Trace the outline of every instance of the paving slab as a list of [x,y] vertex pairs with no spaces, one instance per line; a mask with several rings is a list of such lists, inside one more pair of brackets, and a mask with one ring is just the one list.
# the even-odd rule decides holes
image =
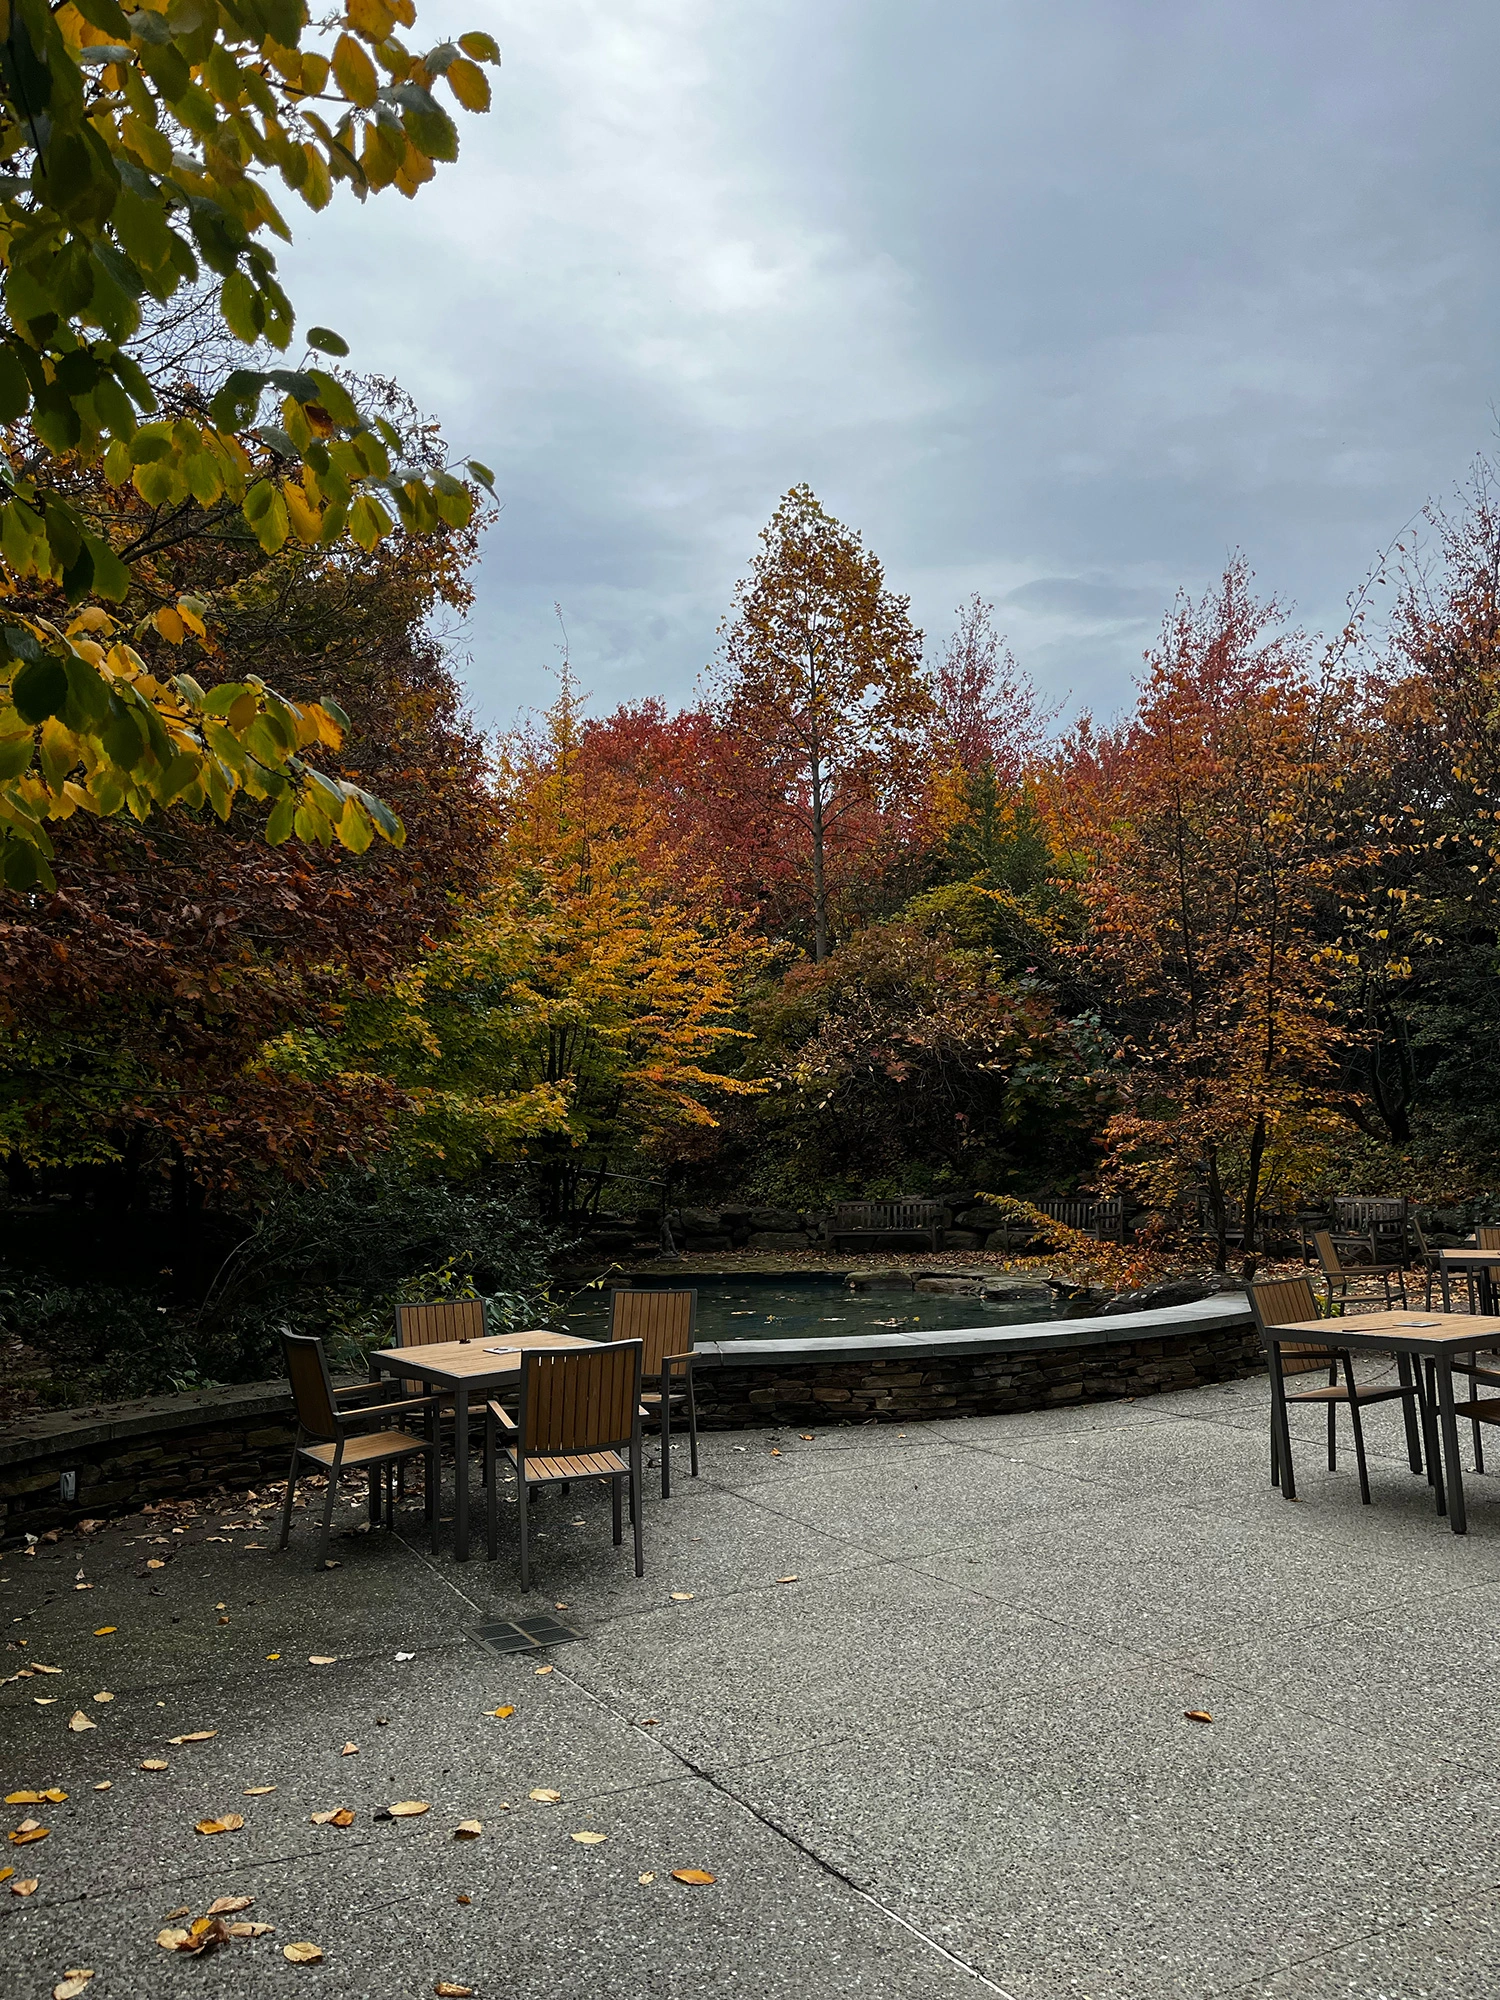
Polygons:
[[1500,1962],[1500,1893],[1492,1891],[1441,1909],[1425,1910],[1326,1954],[1307,1957],[1288,1970],[1239,1990],[1250,2000],[1491,2000],[1496,1988],[1495,1966]]

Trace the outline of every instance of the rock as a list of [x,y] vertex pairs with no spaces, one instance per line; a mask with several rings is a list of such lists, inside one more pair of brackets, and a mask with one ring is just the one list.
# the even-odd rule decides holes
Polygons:
[[983,1247],[984,1237],[982,1232],[971,1228],[948,1228],[943,1235],[944,1247],[951,1249],[960,1249],[964,1248],[977,1249]]
[[688,1236],[718,1235],[724,1232],[719,1212],[700,1208],[688,1207],[675,1212],[672,1217],[674,1234],[680,1232]]
[[731,1235],[722,1233],[689,1233],[683,1238],[682,1247],[690,1253],[713,1253],[726,1252],[734,1248]]
[[983,1291],[983,1280],[977,1277],[955,1275],[949,1276],[917,1278],[913,1289],[919,1293],[940,1294],[964,1296],[980,1296]]
[[1168,1280],[1137,1290],[1118,1294],[1103,1305],[1102,1312],[1105,1316],[1152,1310],[1195,1303],[1214,1294],[1218,1287],[1211,1277],[1186,1277]]
[[756,1209],[749,1212],[747,1218],[749,1227],[753,1233],[801,1231],[803,1225],[802,1217],[798,1212],[770,1209]]
[[805,1232],[791,1229],[777,1230],[754,1228],[750,1233],[745,1247],[752,1251],[805,1251],[809,1246]]
[[912,1290],[914,1280],[909,1272],[893,1269],[851,1273],[846,1281],[850,1291],[859,1292],[879,1290]]
[[1041,1309],[1050,1305],[1052,1294],[1046,1285],[1042,1283],[999,1280],[985,1282],[983,1289],[985,1298],[997,1301],[1021,1303],[1034,1303]]

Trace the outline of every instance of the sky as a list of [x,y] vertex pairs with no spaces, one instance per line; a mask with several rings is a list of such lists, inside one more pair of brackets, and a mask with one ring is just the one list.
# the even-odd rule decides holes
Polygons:
[[488,0],[419,1],[420,41],[481,26],[504,55],[488,116],[460,115],[461,155],[408,205],[395,191],[301,217],[281,266],[303,322],[337,327],[360,366],[393,373],[442,424],[454,451],[492,466],[503,507],[484,537],[474,609],[452,639],[478,722],[493,729],[552,697],[562,608],[573,664],[597,711],[648,695],[689,702],[764,524],[787,488],[802,480],[878,554],[936,652],[970,591],[988,598],[1021,666],[1069,712],[1117,713],[1174,593],[1207,589],[1236,549],[1306,623],[1328,630],[1383,548],[1494,444],[1500,391],[1500,124],[1493,115],[1500,9],[1470,0],[1255,0],[1255,5],[1112,0],[558,0],[523,8]]

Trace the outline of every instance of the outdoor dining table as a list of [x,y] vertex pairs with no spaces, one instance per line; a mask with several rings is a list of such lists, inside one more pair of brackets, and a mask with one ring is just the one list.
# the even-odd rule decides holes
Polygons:
[[1480,1311],[1493,1314],[1496,1304],[1495,1270],[1500,1269],[1500,1257],[1492,1250],[1483,1250],[1470,1245],[1456,1248],[1445,1248],[1437,1251],[1444,1311],[1451,1309],[1450,1274],[1454,1271],[1477,1273]]
[[454,1558],[459,1561],[469,1560],[469,1435],[470,1395],[478,1391],[482,1396],[519,1375],[521,1350],[543,1348],[590,1348],[598,1343],[581,1337],[531,1329],[472,1340],[418,1345],[377,1351],[369,1356],[373,1373],[421,1381],[429,1391],[452,1397],[455,1415],[455,1462]]
[[[1281,1325],[1265,1330],[1266,1343],[1279,1345],[1285,1340],[1314,1342],[1355,1352],[1406,1353],[1432,1365],[1442,1449],[1435,1453],[1430,1424],[1425,1442],[1430,1457],[1439,1460],[1450,1527],[1456,1535],[1467,1532],[1452,1371],[1453,1357],[1500,1345],[1500,1316],[1448,1312],[1437,1314],[1398,1309]],[[1277,1369],[1272,1371],[1272,1418],[1283,1463],[1290,1463],[1291,1447],[1286,1402]]]

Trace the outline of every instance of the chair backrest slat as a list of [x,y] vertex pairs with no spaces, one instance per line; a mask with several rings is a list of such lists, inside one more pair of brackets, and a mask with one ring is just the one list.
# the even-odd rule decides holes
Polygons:
[[1500,1225],[1479,1225],[1475,1230],[1476,1247],[1482,1250],[1492,1250],[1500,1252]]
[[1314,1230],[1312,1234],[1312,1240],[1323,1272],[1330,1277],[1344,1276],[1344,1269],[1331,1233],[1325,1230]]
[[326,1441],[337,1437],[338,1427],[332,1382],[322,1341],[316,1338],[283,1331],[281,1338],[286,1367],[300,1428],[309,1436]]
[[524,1350],[521,1357],[520,1444],[527,1457],[579,1455],[628,1444],[635,1426],[641,1376],[642,1345],[638,1340],[601,1343],[591,1350]]
[[[1262,1336],[1273,1335],[1277,1327],[1318,1319],[1317,1306],[1310,1282],[1306,1277],[1295,1276],[1253,1284],[1249,1289],[1253,1313]],[[1278,1342],[1284,1373],[1306,1372],[1327,1365],[1332,1357],[1332,1350],[1322,1342]]]
[[397,1305],[396,1310],[397,1345],[402,1347],[481,1339],[485,1336],[485,1305],[483,1299],[457,1299]]
[[661,1376],[666,1356],[690,1352],[694,1343],[697,1295],[696,1290],[615,1290],[612,1296],[611,1341],[640,1340],[643,1348],[642,1379],[653,1380]]

